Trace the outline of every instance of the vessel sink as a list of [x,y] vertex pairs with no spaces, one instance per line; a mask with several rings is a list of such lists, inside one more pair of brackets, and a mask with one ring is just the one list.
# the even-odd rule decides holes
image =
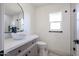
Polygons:
[[24,39],[26,36],[26,34],[22,32],[17,32],[19,33],[13,33],[11,34],[13,39],[20,40],[20,39]]

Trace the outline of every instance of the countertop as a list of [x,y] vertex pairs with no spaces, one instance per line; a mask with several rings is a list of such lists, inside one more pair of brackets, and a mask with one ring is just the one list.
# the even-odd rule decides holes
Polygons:
[[10,38],[4,40],[4,54],[7,54],[8,52],[13,50],[29,42],[33,40],[38,38],[38,35],[32,34],[34,35],[27,35],[25,39],[17,40]]

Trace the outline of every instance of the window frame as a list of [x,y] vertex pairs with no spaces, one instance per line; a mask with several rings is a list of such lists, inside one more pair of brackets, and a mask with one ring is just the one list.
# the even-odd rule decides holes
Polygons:
[[[63,31],[63,18],[61,21],[50,21],[50,15],[49,18],[49,32],[51,32],[62,33]],[[61,29],[58,30],[57,28],[56,30],[54,29],[50,30],[50,24],[53,23],[57,23],[55,22],[59,23],[58,22],[61,24]],[[54,13],[49,13],[49,15],[52,14]],[[56,13],[57,13],[57,12],[56,11]]]

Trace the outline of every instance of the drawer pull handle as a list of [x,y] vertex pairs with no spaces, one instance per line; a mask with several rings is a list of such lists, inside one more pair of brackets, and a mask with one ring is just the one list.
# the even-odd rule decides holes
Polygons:
[[34,44],[34,42],[31,43]]
[[31,51],[28,52],[31,53]]
[[76,51],[76,48],[73,48],[73,51]]
[[21,50],[18,50],[18,53],[21,53]]
[[25,56],[28,56],[26,53]]

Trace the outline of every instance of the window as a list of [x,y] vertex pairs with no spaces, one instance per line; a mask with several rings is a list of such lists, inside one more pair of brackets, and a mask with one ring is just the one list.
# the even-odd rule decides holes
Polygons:
[[57,32],[62,32],[62,13],[60,12],[56,12],[58,13],[50,13],[49,16],[49,24],[50,22],[49,27],[50,25],[49,29],[51,30],[48,31],[52,32],[50,31]]

